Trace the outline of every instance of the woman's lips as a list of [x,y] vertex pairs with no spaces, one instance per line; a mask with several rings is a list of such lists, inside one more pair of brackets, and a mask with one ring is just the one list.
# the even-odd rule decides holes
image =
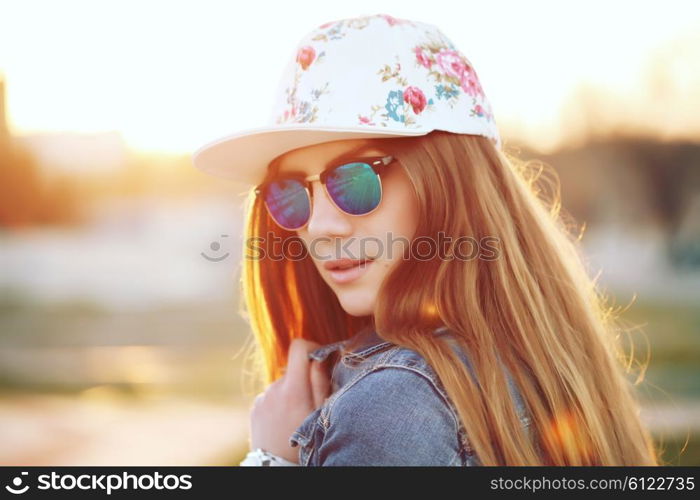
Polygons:
[[342,284],[350,282],[357,279],[365,273],[373,261],[372,259],[357,260],[349,259],[338,259],[340,260],[329,261],[324,264],[324,268],[328,271],[331,278],[336,284]]

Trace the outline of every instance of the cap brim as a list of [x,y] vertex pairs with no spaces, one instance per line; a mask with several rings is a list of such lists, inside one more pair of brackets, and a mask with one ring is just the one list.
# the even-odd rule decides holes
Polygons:
[[351,127],[310,126],[302,124],[291,124],[287,125],[271,126],[250,129],[218,139],[203,146],[193,153],[193,165],[200,170],[213,175],[234,180],[240,183],[253,186],[262,182],[268,165],[276,157],[291,150],[306,146],[343,139],[378,138],[425,135],[431,131],[423,129],[408,129],[404,130]]

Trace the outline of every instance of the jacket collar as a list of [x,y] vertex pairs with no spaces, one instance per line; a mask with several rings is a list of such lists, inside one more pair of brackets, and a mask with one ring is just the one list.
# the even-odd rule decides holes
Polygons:
[[[374,352],[392,344],[392,343],[381,338],[373,328],[368,330],[363,330],[348,339],[343,340],[324,345],[309,353],[309,358],[319,361],[323,361],[333,353],[340,351],[348,346],[356,343],[358,346],[344,355],[353,358],[362,358]],[[443,327],[436,328],[435,333],[438,335],[448,332],[447,327]]]

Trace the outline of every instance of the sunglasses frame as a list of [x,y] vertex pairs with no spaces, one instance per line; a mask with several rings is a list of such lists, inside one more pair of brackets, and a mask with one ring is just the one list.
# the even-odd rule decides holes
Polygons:
[[[310,204],[309,216],[307,220],[303,225],[296,228],[288,228],[277,222],[263,197],[263,202],[269,215],[276,224],[283,229],[289,231],[297,231],[303,229],[310,221],[313,214],[313,197],[311,187],[311,182],[317,181],[321,182],[324,191],[327,197],[339,211],[346,215],[358,217],[368,215],[375,211],[381,204],[383,197],[383,189],[381,175],[384,168],[388,166],[397,159],[392,155],[385,155],[383,156],[359,156],[356,158],[350,158],[344,159],[339,164],[335,164],[327,168],[319,174],[305,176],[293,173],[288,175],[278,177],[269,181],[262,183],[254,188],[254,193],[256,197],[261,197],[269,184],[276,182],[282,179],[292,179],[299,180],[302,184],[307,193],[307,198]],[[362,214],[351,214],[340,208],[328,191],[326,184],[326,178],[333,170],[353,163],[364,163],[369,165],[374,171],[378,178],[380,194],[377,206],[370,211]]]

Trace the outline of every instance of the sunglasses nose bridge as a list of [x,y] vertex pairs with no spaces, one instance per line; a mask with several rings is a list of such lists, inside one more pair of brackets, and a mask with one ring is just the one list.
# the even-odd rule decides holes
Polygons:
[[304,178],[305,187],[309,196],[309,202],[313,205],[314,196],[313,192],[314,188],[314,183],[318,182],[318,183],[322,184],[322,182],[320,174],[313,174],[315,175],[310,175]]
[[305,178],[305,181],[310,184],[312,182],[316,181],[320,181],[321,177],[321,175],[319,174],[313,174],[315,175],[310,175]]
[[[328,191],[327,187],[319,178],[309,180],[307,187],[307,191],[309,195],[310,210],[309,217],[305,225],[307,230],[312,234],[340,233],[344,233],[348,230],[345,216],[348,215],[338,207]],[[314,189],[318,190],[314,194]]]

